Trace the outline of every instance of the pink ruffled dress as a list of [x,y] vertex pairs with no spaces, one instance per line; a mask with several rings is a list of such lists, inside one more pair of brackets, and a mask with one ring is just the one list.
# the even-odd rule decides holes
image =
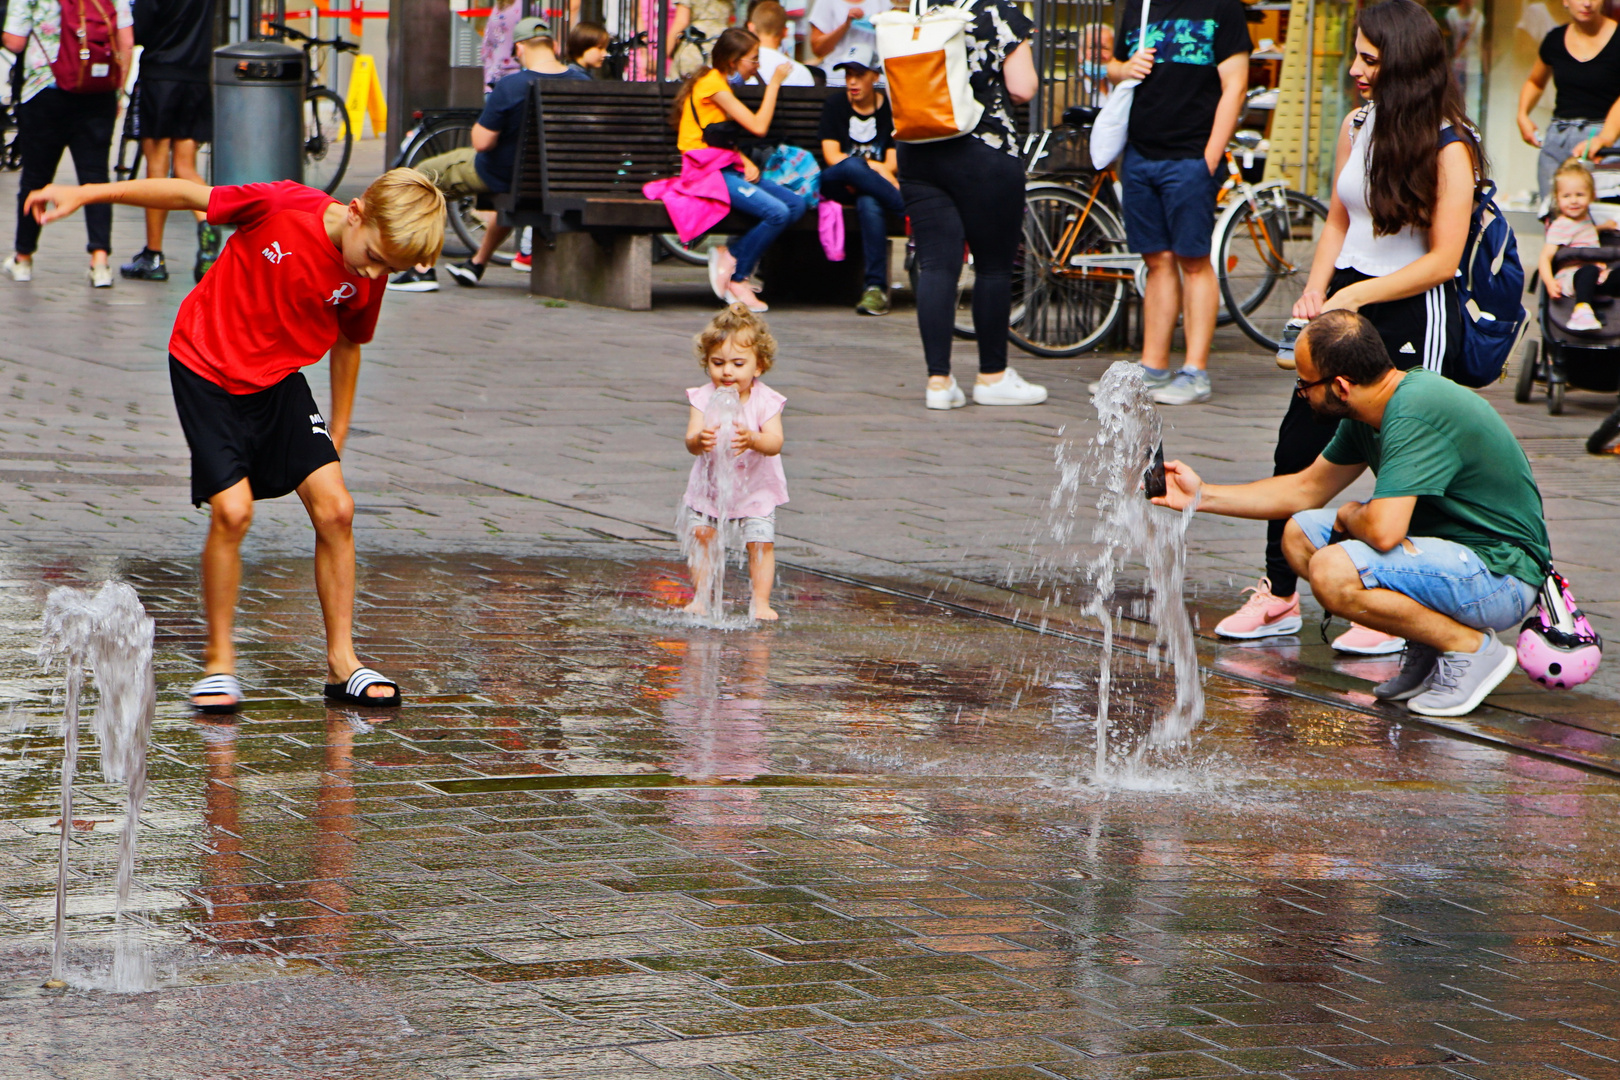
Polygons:
[[[739,503],[732,511],[732,518],[767,517],[778,506],[789,502],[781,455],[763,455],[752,449],[732,459],[738,472]],[[752,385],[749,398],[742,403],[741,418],[750,430],[761,431],[767,421],[782,412],[786,398],[756,379]],[[690,472],[685,500],[687,506],[711,518],[718,517],[718,511],[708,493],[710,486],[705,471],[704,455],[696,459]],[[713,382],[686,391],[689,404],[704,412],[715,390]]]

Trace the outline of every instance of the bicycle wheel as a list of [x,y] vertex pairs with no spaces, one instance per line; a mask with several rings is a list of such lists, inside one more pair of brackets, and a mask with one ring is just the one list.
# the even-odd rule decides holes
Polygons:
[[709,251],[714,247],[725,243],[726,237],[706,233],[689,244],[683,243],[676,233],[666,233],[656,236],[659,242],[668,254],[687,264],[707,266]]
[[1011,340],[1024,350],[1041,357],[1069,357],[1093,348],[1107,336],[1119,318],[1134,275],[1124,230],[1116,215],[1098,200],[1090,201],[1078,190],[1064,185],[1035,185],[1027,191],[1023,238],[1013,271]]
[[1312,257],[1327,220],[1327,209],[1316,199],[1296,191],[1276,187],[1257,190],[1229,215],[1218,241],[1216,265],[1225,306],[1244,333],[1264,348],[1275,350],[1280,344],[1282,331],[1307,283]]
[[[418,134],[402,156],[399,165],[414,168],[431,158],[471,145],[472,119],[447,118],[432,122]],[[478,250],[483,238],[490,213],[478,211],[476,196],[446,199],[448,229],[464,249],[461,254],[469,256]],[[508,266],[515,251],[519,229],[514,231],[491,256],[491,263]]]
[[350,121],[344,101],[334,91],[318,86],[307,93],[304,111],[304,184],[332,194],[342,179],[350,159],[353,138]]

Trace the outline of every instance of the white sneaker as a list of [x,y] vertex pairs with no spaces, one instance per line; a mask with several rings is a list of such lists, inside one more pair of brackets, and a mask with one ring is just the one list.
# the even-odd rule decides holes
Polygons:
[[1037,405],[1046,401],[1048,394],[1044,386],[1028,383],[1011,367],[1007,367],[1001,380],[991,384],[975,383],[972,394],[975,403],[981,405]]
[[952,375],[948,387],[938,390],[930,388],[925,391],[925,405],[928,409],[941,410],[949,410],[966,406],[966,397]]
[[90,285],[93,289],[110,288],[113,284],[113,278],[112,269],[110,264],[90,267],[88,275],[90,281]]
[[6,259],[0,268],[16,282],[30,282],[32,278],[32,260],[21,261],[14,256]]

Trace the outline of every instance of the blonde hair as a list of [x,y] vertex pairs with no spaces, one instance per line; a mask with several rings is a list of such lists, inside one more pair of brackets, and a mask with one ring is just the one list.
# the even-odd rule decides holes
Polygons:
[[704,329],[694,337],[695,356],[700,366],[706,370],[710,356],[727,341],[735,339],[739,346],[751,348],[755,355],[759,373],[763,375],[773,366],[776,350],[776,342],[765,321],[741,304],[732,304],[714,317]]
[[398,265],[431,265],[437,260],[443,246],[446,206],[444,197],[429,177],[412,168],[396,168],[385,173],[370,184],[362,195],[362,222],[377,227],[380,240],[390,259],[399,259]]
[[1579,177],[1585,185],[1589,195],[1595,199],[1596,195],[1595,182],[1593,175],[1589,168],[1579,160],[1572,158],[1560,165],[1555,172],[1553,189],[1556,194],[1557,180],[1567,177]]
[[756,31],[775,37],[785,35],[787,20],[784,6],[774,0],[757,0],[749,10],[746,20]]

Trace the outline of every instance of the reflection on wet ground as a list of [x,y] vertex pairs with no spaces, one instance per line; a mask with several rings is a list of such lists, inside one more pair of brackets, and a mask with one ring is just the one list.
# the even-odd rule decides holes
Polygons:
[[[406,684],[408,706],[396,716],[322,708],[320,626],[304,564],[255,565],[245,595],[243,680],[256,698],[237,724],[197,723],[180,704],[199,642],[192,567],[161,562],[118,566],[158,621],[161,705],[135,905],[166,985],[149,996],[42,990],[55,868],[52,789],[60,756],[50,684],[28,657],[45,581],[80,581],[114,567],[6,566],[2,692],[15,706],[0,733],[0,1077],[214,1077],[971,1078],[981,1080],[1211,1076],[1620,1077],[1620,889],[1614,885],[1615,781],[1214,677],[1207,720],[1190,752],[1143,763],[1106,792],[1087,785],[1094,656],[1057,640],[813,577],[783,575],[780,627],[724,635],[664,615],[685,590],[676,567],[646,560],[377,559],[366,568],[360,620],[366,660]],[[80,969],[95,966],[109,937],[118,793],[84,782],[70,908]],[[1169,702],[1167,675],[1127,658],[1113,712],[1140,729]]]

